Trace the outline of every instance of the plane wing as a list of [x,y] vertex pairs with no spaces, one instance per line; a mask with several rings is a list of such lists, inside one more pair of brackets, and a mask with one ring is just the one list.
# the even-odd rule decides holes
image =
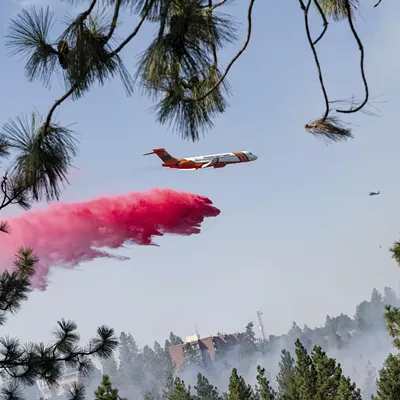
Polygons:
[[205,168],[215,165],[219,162],[219,158],[218,157],[211,160],[211,161],[203,165],[201,168]]

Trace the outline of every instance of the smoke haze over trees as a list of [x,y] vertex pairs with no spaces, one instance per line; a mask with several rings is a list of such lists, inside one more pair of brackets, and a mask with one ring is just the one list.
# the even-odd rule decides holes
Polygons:
[[[198,361],[188,352],[181,368],[176,373],[169,352],[169,346],[184,344],[184,340],[172,332],[163,344],[156,342],[151,346],[145,345],[141,348],[134,338],[134,333],[120,333],[118,351],[109,359],[101,361],[102,373],[109,377],[114,387],[118,388],[121,396],[130,399],[162,399],[175,386],[184,392],[190,385],[193,393],[200,387],[199,391],[216,392],[210,397],[199,395],[200,399],[216,399],[229,390],[233,379],[235,387],[240,384],[241,378],[246,383],[241,390],[246,391],[247,385],[251,385],[256,396],[256,387],[264,386],[264,392],[268,386],[271,393],[287,392],[287,400],[296,400],[290,382],[300,378],[296,374],[296,361],[303,356],[303,363],[328,364],[338,375],[337,390],[350,391],[354,399],[370,399],[377,391],[376,382],[379,372],[386,362],[388,369],[383,379],[397,367],[394,360],[387,355],[393,351],[392,339],[388,332],[385,317],[385,305],[400,306],[400,300],[393,289],[385,287],[382,294],[374,288],[371,294],[371,298],[360,303],[356,308],[354,315],[327,316],[324,325],[313,329],[307,326],[299,327],[294,321],[292,327],[287,333],[280,336],[270,336],[264,341],[256,337],[254,324],[250,322],[239,335],[240,341],[237,347],[225,353],[217,353],[215,361]],[[97,377],[90,386],[99,383]],[[329,357],[337,361],[327,361]],[[353,382],[357,388],[352,390]]]

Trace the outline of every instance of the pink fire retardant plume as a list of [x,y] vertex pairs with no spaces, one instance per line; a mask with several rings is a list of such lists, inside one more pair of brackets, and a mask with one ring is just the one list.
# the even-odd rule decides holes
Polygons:
[[0,270],[9,269],[19,246],[32,247],[39,260],[37,271],[32,282],[34,288],[45,291],[50,267],[57,266],[72,268],[83,262],[102,257],[124,260],[129,258],[113,255],[99,248],[117,249],[128,243],[135,243],[141,245],[156,245],[153,241],[154,236],[161,236],[165,234],[190,235],[200,233],[200,225],[206,217],[217,217],[220,212],[208,198],[199,195],[166,189],[155,189],[143,192],[139,192],[113,197],[102,197],[91,201],[78,203],[54,203],[45,210],[27,212],[21,216],[9,219],[10,234],[2,234],[0,242]]

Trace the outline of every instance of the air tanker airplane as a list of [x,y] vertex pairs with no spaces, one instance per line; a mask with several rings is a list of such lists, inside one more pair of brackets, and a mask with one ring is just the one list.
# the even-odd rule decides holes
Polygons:
[[163,161],[162,167],[164,167],[182,170],[195,170],[212,167],[217,168],[222,168],[229,164],[243,163],[257,160],[258,158],[256,155],[248,151],[244,151],[200,156],[184,158],[174,158],[163,148],[158,148],[149,153],[144,154],[144,156],[155,154]]

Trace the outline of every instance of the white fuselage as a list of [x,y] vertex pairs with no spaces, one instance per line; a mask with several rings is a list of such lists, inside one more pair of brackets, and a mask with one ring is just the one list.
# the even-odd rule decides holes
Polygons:
[[185,160],[193,162],[199,164],[203,163],[207,163],[217,158],[219,163],[229,163],[248,162],[257,160],[258,158],[256,155],[248,151],[241,151],[240,153],[247,155],[247,159],[241,159],[241,157],[236,154],[232,153],[223,153],[210,155],[191,157],[185,158]]

